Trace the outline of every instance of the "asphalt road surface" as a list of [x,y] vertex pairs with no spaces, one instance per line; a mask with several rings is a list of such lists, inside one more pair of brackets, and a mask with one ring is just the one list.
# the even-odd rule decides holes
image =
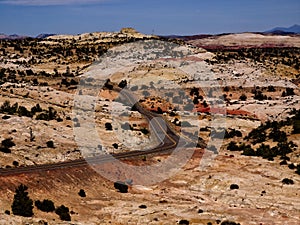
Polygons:
[[[192,144],[188,141],[181,137],[180,145],[182,146],[178,146],[179,141],[180,137],[170,126],[166,120],[160,115],[149,111],[143,108],[132,93],[126,89],[115,88],[116,91],[119,91],[121,96],[125,98],[132,105],[134,105],[135,109],[145,116],[149,122],[151,130],[161,142],[159,145],[152,149],[147,150],[143,151],[134,151],[122,153],[112,154],[113,157],[104,155],[91,158],[87,159],[80,159],[50,164],[37,165],[24,167],[0,169],[0,176],[8,176],[12,175],[33,173],[45,171],[64,169],[65,168],[87,166],[92,163],[93,164],[99,164],[108,162],[113,160],[117,160],[124,159],[141,156],[152,154],[171,153],[176,147],[181,148],[185,148]],[[88,165],[87,160],[89,163]]]

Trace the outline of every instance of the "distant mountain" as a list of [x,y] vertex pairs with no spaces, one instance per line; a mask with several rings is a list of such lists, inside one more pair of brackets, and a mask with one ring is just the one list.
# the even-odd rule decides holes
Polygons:
[[23,36],[15,34],[12,35],[0,34],[0,39],[14,40],[19,39],[24,39],[29,37],[27,36]]
[[56,35],[57,34],[39,34],[39,35],[35,37],[38,39],[44,39],[48,37]]
[[265,33],[282,34],[300,34],[300,25],[295,24],[295,25],[292,26],[287,28],[285,27],[277,27],[270,30],[263,32]]
[[[0,33],[0,41],[1,39],[4,40],[2,39],[11,40],[18,40],[28,38],[33,38],[33,37],[21,35],[14,34],[12,35],[5,35],[7,34]],[[55,35],[57,34],[40,34],[34,38],[40,39],[44,39],[51,36]]]

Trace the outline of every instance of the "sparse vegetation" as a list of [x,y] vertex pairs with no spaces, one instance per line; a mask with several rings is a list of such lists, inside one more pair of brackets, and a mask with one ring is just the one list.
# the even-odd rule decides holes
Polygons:
[[113,130],[112,127],[111,123],[105,123],[105,126],[106,130],[110,131]]
[[239,185],[235,184],[231,184],[230,187],[231,190],[238,189],[239,189]]
[[35,206],[40,210],[44,212],[54,212],[55,210],[54,202],[50,200],[46,199],[41,202],[40,200],[35,201]]
[[127,186],[124,182],[120,181],[118,181],[114,183],[114,187],[120,192],[123,193],[127,193],[128,191],[128,184]]
[[58,216],[59,214],[60,219],[64,221],[71,221],[71,217],[69,212],[69,208],[63,205],[59,206],[59,207],[55,209],[55,212]]
[[184,220],[180,220],[179,223],[181,225],[188,225],[191,223],[187,220],[183,219]]
[[51,139],[50,141],[47,141],[46,144],[48,148],[54,148],[54,143]]
[[22,184],[16,189],[13,202],[11,207],[14,215],[17,215],[25,217],[32,217],[33,215],[33,201],[29,198],[27,190],[28,190],[28,187]]
[[[199,221],[204,218],[202,223],[228,225],[236,225],[240,223],[221,220],[232,219],[229,210],[225,216],[217,207],[214,214],[220,217],[208,219],[212,208],[201,204],[191,205],[189,199],[198,199],[200,203],[206,201],[193,190],[204,187],[199,177],[203,178],[208,186],[214,189],[213,205],[222,205],[226,208],[233,207],[240,209],[239,199],[243,201],[246,193],[245,203],[250,202],[244,210],[255,210],[259,213],[265,211],[266,220],[270,218],[268,204],[270,199],[280,195],[281,200],[278,204],[278,215],[272,215],[272,220],[287,213],[293,203],[288,202],[286,206],[279,205],[286,200],[284,195],[289,189],[294,190],[299,185],[295,176],[300,175],[300,165],[296,159],[299,147],[293,141],[300,135],[300,110],[292,110],[288,116],[286,109],[297,106],[299,90],[294,86],[281,87],[277,84],[293,82],[298,86],[300,77],[295,75],[299,70],[299,48],[249,48],[214,50],[216,54],[215,59],[205,61],[216,65],[208,68],[217,75],[216,80],[225,85],[224,92],[217,95],[216,88],[212,86],[202,88],[190,86],[205,81],[211,81],[205,73],[183,76],[168,65],[164,65],[164,61],[160,61],[162,69],[158,69],[153,65],[147,66],[143,63],[132,69],[131,75],[119,73],[106,81],[98,96],[99,100],[95,106],[95,120],[98,124],[99,134],[105,139],[112,136],[112,141],[104,140],[108,148],[99,144],[95,151],[112,151],[114,155],[121,152],[126,154],[126,145],[122,141],[132,141],[126,136],[133,135],[139,147],[147,144],[144,140],[152,142],[149,128],[138,112],[122,112],[123,108],[129,111],[131,106],[125,104],[120,107],[120,121],[124,136],[116,141],[114,130],[108,110],[117,94],[116,90],[129,87],[140,100],[142,106],[160,114],[171,121],[170,127],[183,136],[189,138],[189,134],[198,135],[193,129],[196,122],[189,119],[190,112],[196,112],[199,119],[203,123],[195,152],[184,170],[179,171],[179,176],[175,175],[171,180],[152,186],[153,191],[142,191],[144,187],[131,184],[138,184],[138,179],[114,182],[115,195],[124,197],[100,202],[107,215],[113,212],[115,206],[123,201],[118,218],[120,224],[128,222],[127,214],[122,211],[131,211],[133,205],[139,213],[146,212],[144,221],[152,220],[161,224],[168,223],[190,224],[196,221],[177,217],[172,210],[168,212],[174,201],[173,197],[178,196],[176,204],[199,217]],[[114,41],[114,34],[103,43],[91,33],[87,42],[84,35],[64,40],[41,40],[31,39],[11,41],[0,39],[0,63],[6,68],[0,68],[0,82],[3,98],[0,107],[1,116],[5,129],[1,134],[0,144],[1,166],[9,171],[22,170],[24,166],[56,160],[74,160],[80,157],[80,150],[71,142],[73,125],[77,127],[84,126],[84,118],[71,120],[73,94],[77,84],[95,89],[97,81],[91,77],[86,78],[82,76],[91,64],[111,47],[140,39],[119,34],[120,40]],[[34,201],[36,208],[44,212],[55,212],[62,220],[71,221],[71,215],[79,223],[82,215],[89,210],[77,208],[79,203],[92,200],[91,212],[98,203],[91,199],[97,193],[106,193],[102,197],[109,198],[111,190],[106,192],[109,182],[87,177],[84,183],[79,182],[74,196],[68,196],[77,202],[74,206],[78,214],[63,205],[56,208],[52,200]],[[161,81],[165,78],[188,87],[183,91],[152,82],[130,87],[135,84],[133,76],[153,74],[152,67],[158,71]],[[33,215],[33,205],[25,186],[19,189],[18,201],[13,208],[12,214],[26,216]],[[216,158],[216,164],[219,168],[198,173],[194,165],[199,158],[218,153],[217,140],[225,143],[220,151],[220,155]],[[213,128],[213,110],[217,110],[222,106],[228,114],[226,121],[228,128]],[[133,164],[150,164],[163,161],[167,155],[154,156],[144,154],[133,160]],[[166,208],[149,218],[147,213],[155,203],[136,205],[129,202],[135,197],[137,202],[145,202],[152,199]],[[223,183],[231,194],[227,196],[225,205],[218,189]],[[54,181],[59,195],[59,189],[67,190],[58,173]],[[30,185],[44,185],[49,189],[48,184],[32,175]],[[271,171],[264,173],[267,169],[277,167],[282,171],[291,169],[288,174]],[[90,223],[97,222],[97,215],[84,215]],[[186,144],[179,152],[192,151],[194,146]],[[110,173],[123,177],[118,168],[112,168]],[[70,177],[80,174],[81,167],[72,170]],[[252,174],[251,180],[257,180],[252,186],[245,185],[247,180]],[[165,95],[166,100],[155,97],[158,90]],[[260,118],[271,119],[257,128]],[[49,221],[57,220],[58,216],[48,213]],[[97,185],[90,189],[88,181],[98,181]],[[89,91],[79,90],[79,96],[89,95]],[[130,109],[141,112],[140,105],[136,104]],[[260,73],[264,74],[263,79],[257,79],[260,87],[255,82]],[[226,183],[233,178],[241,184]],[[226,176],[215,176],[221,171],[226,171]],[[288,214],[293,219],[295,213],[292,209]],[[49,171],[49,179],[53,179],[53,172]],[[134,223],[138,220],[133,216],[130,223]],[[271,164],[262,159],[275,160]],[[37,211],[38,217],[46,213]],[[284,192],[277,192],[278,188],[283,188]],[[108,222],[115,223],[114,216]],[[245,156],[260,157],[264,159],[252,158]],[[18,181],[19,174],[12,181]],[[9,185],[3,184],[3,191]],[[5,214],[10,215],[10,211],[6,209]],[[121,195],[129,191],[133,194]],[[258,210],[256,199],[260,201]],[[89,197],[85,200],[86,190]],[[210,152],[204,151],[205,146]],[[286,216],[285,221],[291,221]],[[173,60],[165,59],[169,63]],[[250,132],[251,127],[256,127]],[[145,192],[150,194],[140,195]]]
[[294,183],[294,181],[293,180],[288,178],[284,178],[282,181],[283,184],[289,185],[293,185]]
[[84,190],[82,189],[80,189],[80,191],[78,193],[79,196],[84,198],[85,196],[86,198],[86,194]]
[[0,145],[0,152],[7,153],[11,153],[11,149],[10,148],[15,146],[16,145],[12,140],[12,138],[10,138],[2,140],[1,144]]
[[240,223],[238,223],[230,221],[224,221],[220,224],[223,225],[240,225]]

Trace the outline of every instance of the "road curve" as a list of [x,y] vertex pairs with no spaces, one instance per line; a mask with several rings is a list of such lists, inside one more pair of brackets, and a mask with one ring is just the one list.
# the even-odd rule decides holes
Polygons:
[[150,123],[151,129],[159,139],[163,133],[164,138],[160,144],[154,148],[144,151],[131,151],[129,152],[98,156],[86,159],[80,159],[50,164],[46,164],[23,167],[14,168],[10,168],[0,169],[0,176],[9,176],[14,175],[35,173],[61,169],[78,167],[87,166],[90,164],[95,164],[95,165],[112,161],[117,160],[124,159],[141,156],[152,154],[171,153],[173,149],[177,148],[183,148],[188,147],[191,143],[187,141],[183,138],[181,138],[181,146],[178,146],[179,141],[180,137],[170,126],[166,120],[160,115],[153,112],[147,110],[143,108],[131,92],[125,89],[115,88],[115,90],[119,92],[121,96],[125,97],[129,102],[129,103],[135,107],[135,109],[145,116]]

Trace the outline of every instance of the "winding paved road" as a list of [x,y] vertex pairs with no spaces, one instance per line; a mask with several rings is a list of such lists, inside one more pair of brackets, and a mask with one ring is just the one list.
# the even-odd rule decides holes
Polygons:
[[[125,97],[130,104],[134,105],[135,109],[145,116],[150,123],[151,130],[161,142],[159,145],[152,149],[144,151],[134,151],[123,153],[112,154],[113,158],[109,155],[104,155],[86,159],[79,159],[71,161],[62,162],[51,164],[47,164],[31,166],[24,167],[12,168],[0,169],[0,176],[8,176],[22,174],[27,174],[45,171],[56,170],[67,168],[75,167],[88,166],[90,164],[99,164],[108,162],[113,160],[117,160],[141,156],[152,154],[165,153],[169,153],[177,147],[182,148],[188,147],[191,143],[182,138],[173,130],[165,119],[160,115],[149,111],[143,108],[131,92],[125,89],[115,88],[119,92],[121,96]],[[181,139],[180,143],[182,143],[178,147],[179,139]],[[88,165],[87,161],[90,163]]]

